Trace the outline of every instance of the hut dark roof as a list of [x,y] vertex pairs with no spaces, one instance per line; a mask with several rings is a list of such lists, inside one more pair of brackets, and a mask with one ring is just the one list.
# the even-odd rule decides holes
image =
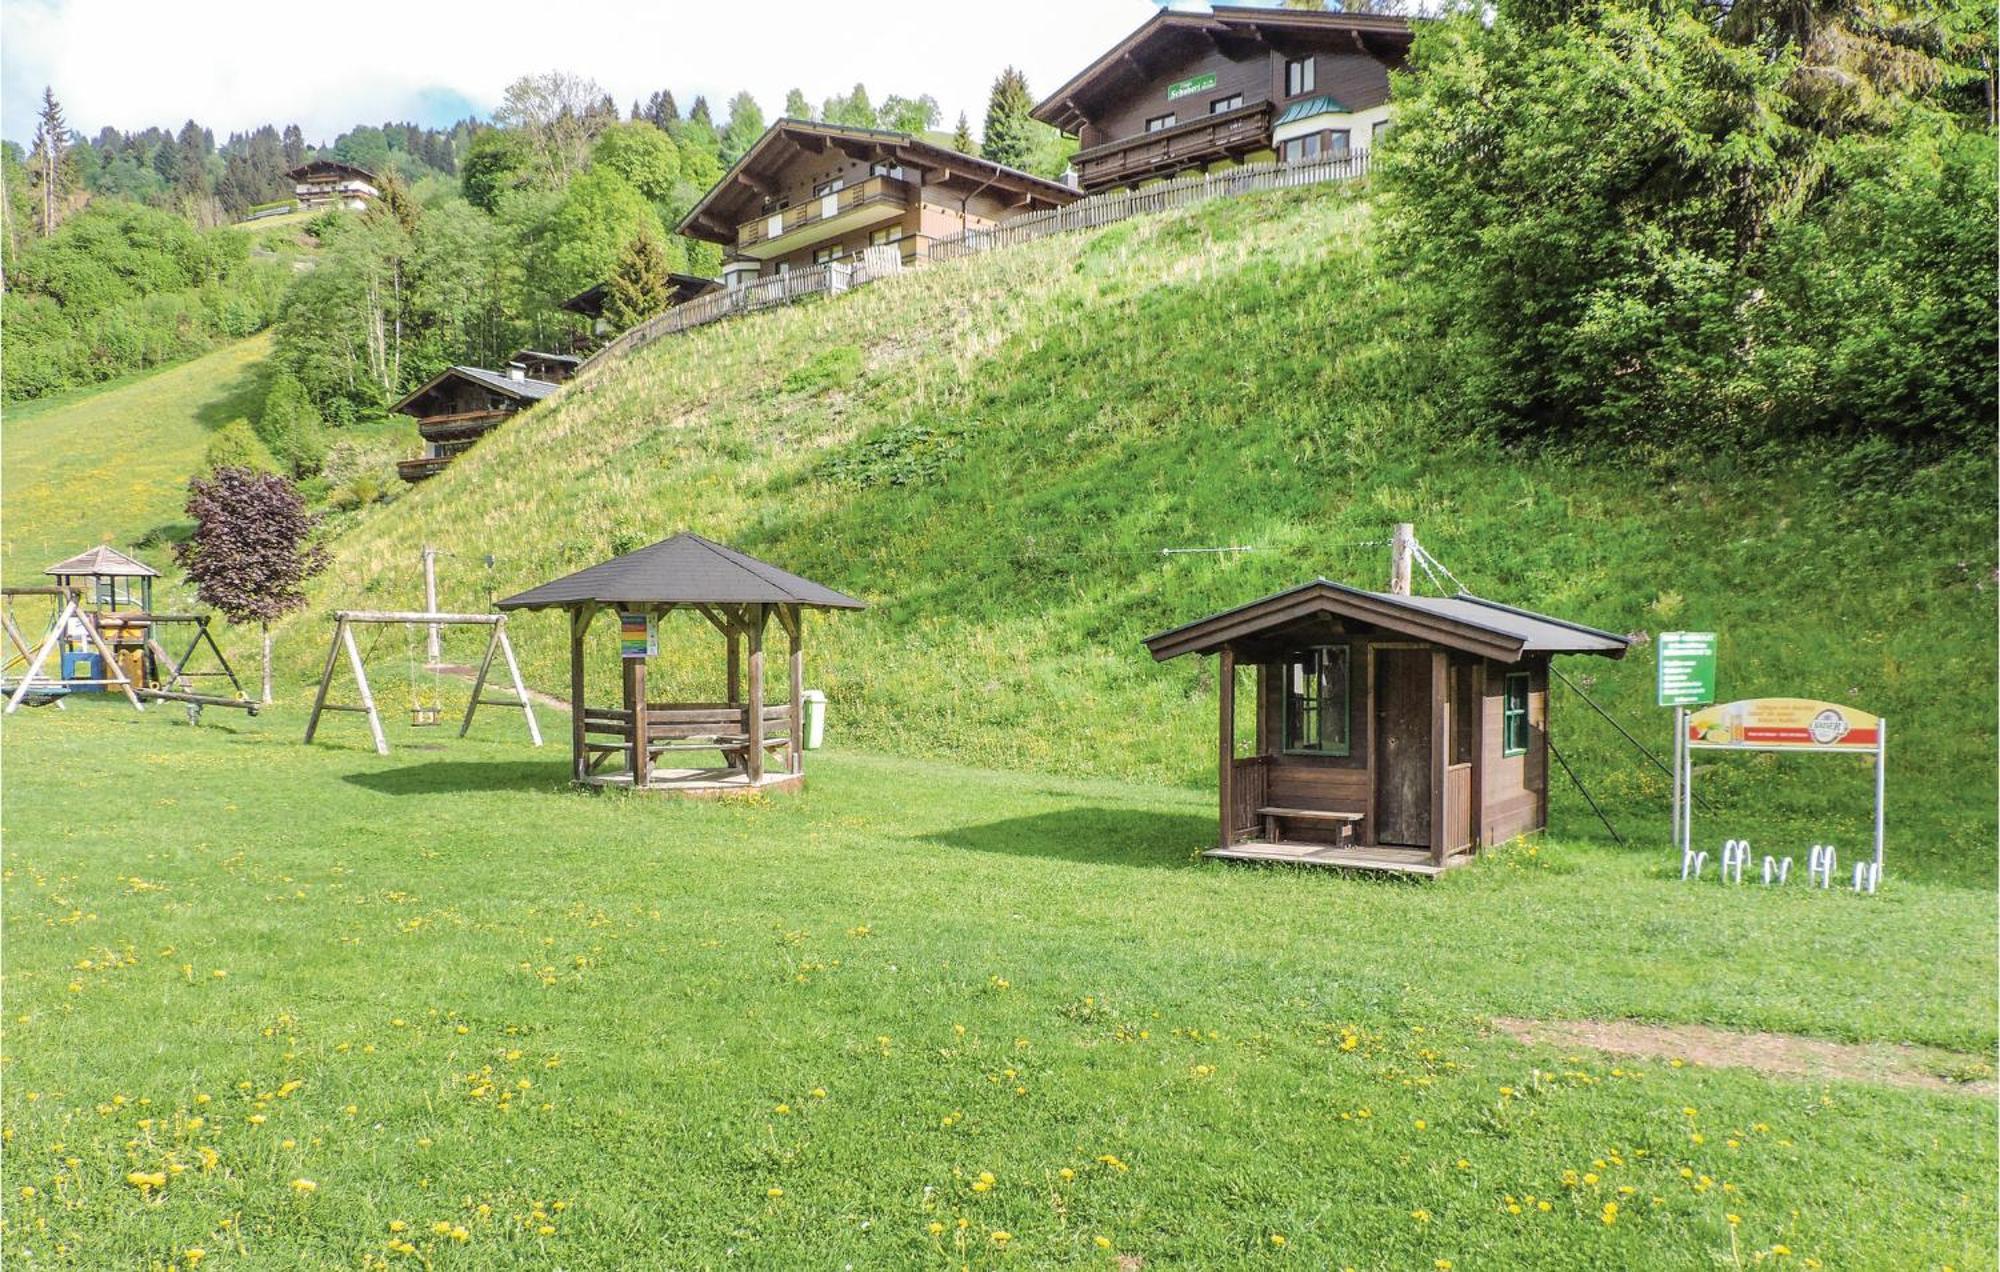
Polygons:
[[108,546],[99,546],[48,567],[43,573],[48,576],[149,577],[160,577],[160,572]]
[[794,604],[820,608],[863,609],[863,602],[691,533],[685,532],[499,601],[500,610],[529,610],[594,603],[612,606],[648,604]]
[[1158,661],[1192,652],[1205,654],[1243,640],[1252,640],[1308,618],[1332,616],[1359,620],[1390,631],[1505,662],[1514,662],[1526,654],[1589,653],[1621,659],[1630,644],[1625,637],[1463,593],[1455,597],[1406,596],[1355,589],[1323,578],[1147,638],[1144,644]]
[[287,170],[284,176],[294,181],[303,181],[319,175],[350,175],[372,184],[377,180],[373,172],[357,165],[329,158],[316,158]]
[[421,410],[412,409],[428,394],[447,379],[461,378],[491,389],[521,402],[532,403],[552,394],[560,386],[554,382],[531,378],[514,379],[504,373],[471,366],[450,366],[388,408],[393,412],[422,414]]
[[560,302],[556,307],[562,310],[579,314],[593,319],[602,315],[608,283],[598,282],[575,295]]

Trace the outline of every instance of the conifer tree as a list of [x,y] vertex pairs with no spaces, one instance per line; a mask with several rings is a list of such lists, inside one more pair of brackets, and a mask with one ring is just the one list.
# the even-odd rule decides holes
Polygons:
[[783,113],[785,117],[806,121],[810,121],[815,118],[812,106],[801,90],[793,87],[787,94]]
[[53,95],[52,87],[45,87],[44,98],[33,143],[34,176],[40,186],[41,230],[44,236],[51,234],[58,225],[64,200],[69,191],[71,169],[68,163],[68,126],[61,107]]
[[970,155],[975,153],[975,142],[971,133],[967,114],[962,110],[958,117],[951,147],[960,153]]
[[991,91],[983,133],[981,156],[993,162],[1016,168],[1024,167],[1032,154],[1032,120],[1029,113],[1033,105],[1024,74],[1010,65],[996,78]]
[[607,319],[618,329],[627,329],[666,308],[670,289],[669,266],[664,245],[650,230],[642,230],[627,245],[607,282],[604,312]]

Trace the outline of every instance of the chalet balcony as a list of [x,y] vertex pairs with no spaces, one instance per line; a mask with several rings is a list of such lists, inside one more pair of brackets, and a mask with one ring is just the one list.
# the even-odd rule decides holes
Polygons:
[[1194,165],[1237,157],[1271,146],[1271,105],[1261,101],[1231,111],[1196,118],[1158,131],[1138,134],[1076,152],[1072,159],[1081,189],[1087,190],[1171,175]]
[[444,470],[452,461],[453,455],[419,457],[397,461],[398,476],[407,483],[415,483],[426,479]]
[[739,225],[735,254],[760,261],[786,255],[853,232],[902,219],[915,197],[912,187],[900,179],[879,176]]
[[418,421],[419,436],[430,442],[469,442],[483,435],[513,413],[513,408],[483,410],[426,417]]

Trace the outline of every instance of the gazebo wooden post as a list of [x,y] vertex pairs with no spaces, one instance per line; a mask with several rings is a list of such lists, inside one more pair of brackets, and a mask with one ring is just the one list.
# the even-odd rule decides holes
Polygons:
[[1220,846],[1227,849],[1234,843],[1233,811],[1234,793],[1235,705],[1235,655],[1232,648],[1225,647],[1219,651],[1219,766]]
[[769,606],[760,603],[749,607],[750,622],[747,629],[748,655],[748,703],[746,708],[748,752],[746,759],[746,769],[750,785],[755,786],[761,782],[764,769],[763,742],[763,704],[765,688],[764,630],[768,617]]
[[727,648],[726,703],[732,705],[739,703],[742,699],[742,681],[741,646],[738,633],[732,628],[724,628]]
[[649,780],[650,761],[647,716],[646,659],[642,657],[620,657],[623,664],[624,706],[630,714],[630,754],[628,766],[634,789],[642,789]]
[[585,670],[584,655],[585,637],[594,614],[594,605],[585,603],[570,611],[570,703],[572,720],[573,778],[581,782],[588,776],[588,756],[586,740]]
[[784,607],[791,617],[787,626],[789,641],[790,732],[788,749],[791,774],[803,774],[803,679],[804,661],[802,640],[803,624],[803,609],[797,605]]

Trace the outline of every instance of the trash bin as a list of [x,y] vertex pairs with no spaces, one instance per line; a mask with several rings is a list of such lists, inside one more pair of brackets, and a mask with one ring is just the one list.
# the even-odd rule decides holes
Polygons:
[[804,713],[805,748],[811,750],[821,749],[823,738],[826,704],[826,695],[821,691],[808,689],[802,692],[801,697]]

